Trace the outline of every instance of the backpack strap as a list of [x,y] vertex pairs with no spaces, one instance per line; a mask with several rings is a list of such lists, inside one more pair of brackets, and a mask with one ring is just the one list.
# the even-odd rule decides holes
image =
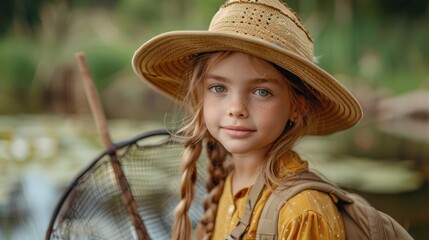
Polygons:
[[279,214],[284,205],[289,199],[303,191],[308,190],[316,190],[337,196],[342,201],[348,203],[352,203],[353,199],[346,195],[346,193],[341,189],[330,184],[312,172],[304,171],[293,176],[288,179],[288,186],[280,186],[271,194],[266,203],[262,213],[258,225],[256,240],[276,240],[278,236],[278,222]]
[[[335,195],[341,200],[348,203],[352,203],[353,199],[347,196],[345,192],[341,189],[331,185],[312,172],[305,171],[288,178],[289,186],[280,186],[276,188],[267,201],[260,218],[257,231],[257,239],[262,240],[273,240],[277,239],[278,232],[277,228],[278,216],[281,209],[286,202],[292,197],[305,190],[316,190]],[[265,184],[265,175],[262,170],[255,183],[252,187],[249,194],[244,212],[242,217],[227,239],[235,239],[236,240],[241,239],[247,228],[255,205],[262,191]]]
[[250,192],[248,198],[246,202],[246,206],[242,217],[235,228],[232,231],[230,235],[227,239],[234,239],[236,240],[241,239],[247,228],[249,224],[250,218],[252,214],[255,205],[262,191],[265,184],[265,175],[262,169],[260,174],[259,174],[257,179],[254,185],[251,187]]

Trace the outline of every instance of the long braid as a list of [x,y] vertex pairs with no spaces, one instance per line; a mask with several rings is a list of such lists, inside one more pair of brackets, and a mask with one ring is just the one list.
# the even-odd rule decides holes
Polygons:
[[[184,99],[183,106],[187,107],[191,112],[190,118],[185,121],[185,124],[179,132],[181,136],[185,139],[185,151],[182,158],[183,172],[180,194],[180,202],[176,208],[175,221],[173,227],[173,240],[191,239],[191,224],[188,216],[188,212],[194,195],[194,186],[196,181],[197,161],[201,151],[203,139],[206,138],[213,139],[209,136],[206,136],[207,130],[204,123],[203,112],[204,81],[203,75],[207,70],[208,66],[232,53],[226,52],[221,52],[212,54],[201,54],[193,58],[191,66],[187,74],[190,80],[182,90],[186,92],[186,96]],[[224,173],[222,164],[226,157],[226,150],[214,141],[213,146],[208,146],[209,164],[213,166],[209,172],[210,177],[213,184],[209,184],[210,192],[206,198],[205,210],[206,210],[205,216],[210,214],[211,218],[203,217],[202,222],[207,224],[200,224],[197,230],[197,234],[201,232],[201,226],[204,226],[204,232],[213,231],[214,219],[217,210],[217,206],[223,187],[224,177]],[[212,163],[213,159],[219,159],[214,161],[215,164]],[[211,206],[214,201],[216,206]],[[219,161],[221,166],[219,167]]]
[[175,218],[172,235],[174,240],[186,240],[191,239],[192,226],[188,214],[195,192],[194,188],[197,178],[197,161],[200,155],[202,147],[202,141],[194,142],[190,141],[187,143],[185,143],[185,150],[182,157],[182,175],[180,191],[180,201],[175,210]]
[[205,213],[201,219],[201,223],[202,239],[211,239],[214,228],[214,224],[216,219],[216,214],[218,206],[219,201],[224,187],[225,179],[227,174],[224,166],[224,162],[226,158],[227,152],[217,141],[211,138],[208,138],[207,145],[207,151],[209,159],[208,166],[208,172],[209,174],[206,183],[209,194],[205,197],[204,201],[204,205]]

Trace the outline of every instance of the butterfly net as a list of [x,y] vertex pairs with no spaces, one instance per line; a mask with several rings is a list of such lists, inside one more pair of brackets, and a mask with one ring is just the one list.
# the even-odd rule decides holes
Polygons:
[[[171,239],[171,229],[174,217],[174,209],[178,203],[181,177],[180,168],[180,160],[184,148],[179,142],[173,141],[168,133],[164,131],[159,131],[145,134],[132,140],[116,145],[116,153],[126,179],[130,187],[131,192],[137,204],[138,213],[142,219],[151,239]],[[110,155],[106,152],[96,159],[74,180],[66,191],[55,210],[45,239],[138,239],[137,235],[123,200],[121,190],[113,169]],[[203,151],[198,162],[198,180],[196,184],[195,195],[189,214],[192,223],[195,227],[203,213],[202,202],[203,198],[206,194],[206,189],[204,181],[207,161]]]

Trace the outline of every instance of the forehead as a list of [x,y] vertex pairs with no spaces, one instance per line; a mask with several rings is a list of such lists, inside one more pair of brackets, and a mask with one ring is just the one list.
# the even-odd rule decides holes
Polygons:
[[264,79],[268,81],[274,81],[283,84],[287,84],[286,78],[275,68],[273,64],[267,61],[260,58],[249,55],[243,53],[233,52],[231,53],[218,53],[214,54],[210,57],[206,75],[214,76],[218,76],[226,78],[255,79]]

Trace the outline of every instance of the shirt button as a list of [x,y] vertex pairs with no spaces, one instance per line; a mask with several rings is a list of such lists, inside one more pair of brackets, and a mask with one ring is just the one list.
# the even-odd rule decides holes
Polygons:
[[235,206],[234,205],[230,205],[228,209],[228,211],[230,214],[234,212],[235,208]]

